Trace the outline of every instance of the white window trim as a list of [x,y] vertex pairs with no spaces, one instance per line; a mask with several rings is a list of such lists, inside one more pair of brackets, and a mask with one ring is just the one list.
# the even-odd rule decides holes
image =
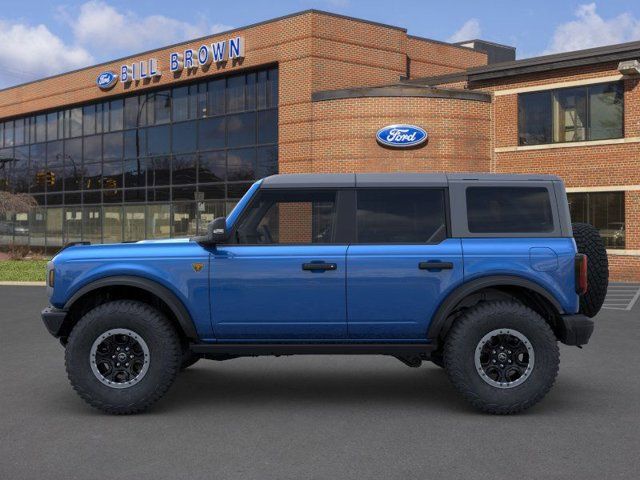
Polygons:
[[639,256],[640,258],[640,250],[620,249],[607,249],[607,254],[615,256],[615,255],[620,256]]
[[603,186],[581,187],[567,187],[566,189],[567,193],[578,193],[601,192],[609,192],[632,191],[640,191],[640,185],[616,185],[612,186]]
[[585,147],[620,144],[635,143],[640,143],[640,137],[626,137],[624,138],[602,140],[597,140],[574,142],[555,143],[535,145],[514,146],[502,147],[496,147],[494,150],[495,153],[513,152],[521,151],[540,150],[564,148]]

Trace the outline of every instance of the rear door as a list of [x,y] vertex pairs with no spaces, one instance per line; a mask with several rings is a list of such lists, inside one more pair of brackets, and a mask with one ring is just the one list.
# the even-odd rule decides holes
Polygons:
[[433,313],[448,291],[462,282],[463,274],[461,239],[448,238],[446,188],[362,188],[356,190],[356,239],[347,251],[347,304],[349,337],[355,339],[424,340]]

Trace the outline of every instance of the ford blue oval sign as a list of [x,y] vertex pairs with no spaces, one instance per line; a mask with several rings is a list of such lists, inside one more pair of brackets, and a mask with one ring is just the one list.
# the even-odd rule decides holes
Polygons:
[[390,125],[382,128],[377,132],[376,137],[379,143],[386,146],[396,148],[404,148],[415,147],[424,143],[427,139],[427,132],[423,129],[413,125],[397,124],[395,125]]
[[118,79],[117,75],[110,71],[106,71],[99,74],[96,80],[96,83],[99,88],[103,90],[107,90],[114,86]]

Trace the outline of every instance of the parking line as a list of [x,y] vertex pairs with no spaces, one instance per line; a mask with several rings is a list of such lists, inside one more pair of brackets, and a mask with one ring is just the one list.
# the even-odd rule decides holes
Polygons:
[[602,307],[605,309],[629,311],[633,309],[633,308],[640,298],[640,285],[636,284],[611,283]]
[[640,297],[640,287],[626,309],[628,311],[632,310],[632,309]]

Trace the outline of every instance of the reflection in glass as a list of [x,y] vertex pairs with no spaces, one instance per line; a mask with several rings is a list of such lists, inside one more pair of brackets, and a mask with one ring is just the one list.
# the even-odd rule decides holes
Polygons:
[[147,205],[146,224],[147,225],[146,232],[147,238],[153,239],[158,238],[170,238],[170,204],[158,204],[156,205]]

